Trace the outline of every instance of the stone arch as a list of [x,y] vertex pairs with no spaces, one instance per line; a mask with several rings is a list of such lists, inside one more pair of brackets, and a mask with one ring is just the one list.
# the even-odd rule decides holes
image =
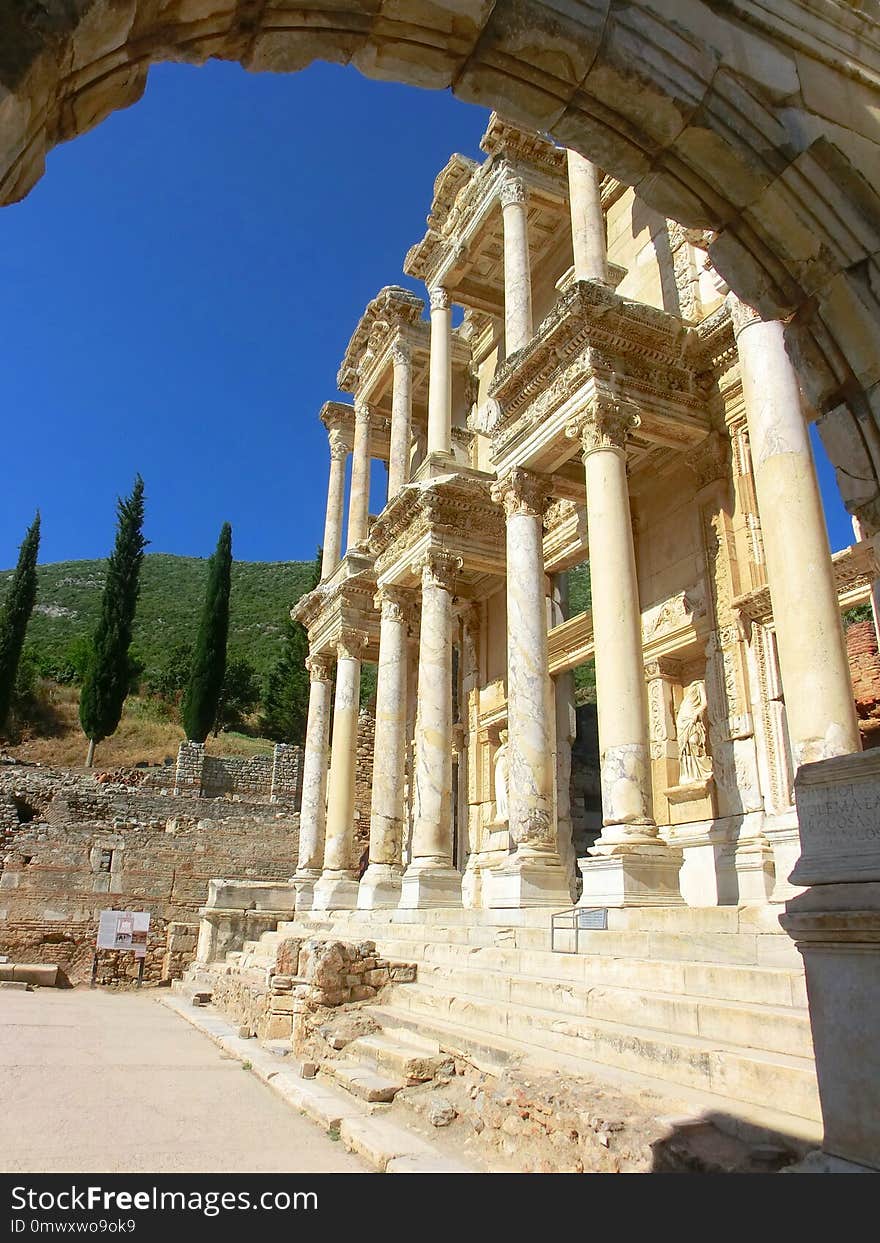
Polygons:
[[880,35],[876,20],[854,7],[795,1],[759,10],[747,0],[644,0],[320,0],[36,0],[0,14],[0,204],[18,201],[42,175],[46,152],[141,97],[150,64],[166,59],[198,64],[212,57],[235,60],[251,71],[295,72],[317,59],[352,64],[367,76],[452,91],[461,99],[495,108],[513,120],[552,134],[634,187],[646,204],[687,226],[713,230],[711,260],[736,292],[768,318],[786,318],[788,343],[835,467],[845,502],[871,532],[880,529],[880,198],[875,184],[880,166]]

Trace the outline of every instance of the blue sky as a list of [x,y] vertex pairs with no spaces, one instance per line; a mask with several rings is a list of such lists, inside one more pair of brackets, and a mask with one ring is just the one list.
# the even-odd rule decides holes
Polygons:
[[[113,538],[114,500],[140,470],[146,482],[150,550],[208,556],[225,519],[233,524],[235,556],[245,560],[309,559],[322,535],[328,445],[316,411],[335,391],[335,373],[350,334],[368,299],[384,284],[402,283],[424,292],[400,272],[406,249],[422,235],[434,178],[453,150],[476,157],[488,114],[443,94],[368,81],[352,70],[319,64],[297,75],[248,75],[236,65],[212,63],[200,68],[164,64],[152,69],[143,101],[48,156],[46,175],[24,202],[0,212],[0,328],[4,349],[4,463],[0,507],[0,567],[13,565],[24,529],[38,505],[43,515],[42,562],[106,556]],[[851,530],[824,458],[819,462],[834,548],[851,542]],[[376,467],[373,511],[380,507],[385,467]]]

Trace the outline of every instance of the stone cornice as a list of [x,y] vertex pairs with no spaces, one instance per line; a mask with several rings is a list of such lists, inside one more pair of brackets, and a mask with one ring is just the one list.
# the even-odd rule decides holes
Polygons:
[[342,392],[355,392],[362,374],[371,354],[375,354],[378,347],[388,344],[398,331],[417,325],[422,319],[425,307],[424,301],[412,292],[400,286],[385,286],[368,304],[348,344],[337,375],[337,384]]
[[481,165],[473,165],[468,176],[464,177],[464,167],[456,166],[456,174],[441,184],[442,201],[435,199],[424,237],[409,250],[402,268],[407,275],[424,281],[429,287],[444,283],[450,272],[466,264],[469,241],[480,221],[498,205],[502,189],[513,179],[521,181],[524,191],[543,189],[562,200],[567,192],[566,152],[547,138],[518,128],[493,114],[483,140],[489,158]]
[[505,533],[505,521],[502,511],[490,498],[490,480],[457,475],[433,480],[428,485],[412,484],[406,486],[378,517],[371,528],[369,546],[376,559],[376,572],[379,579],[394,562],[406,560],[408,551],[427,541],[443,545],[446,541],[494,549],[503,556]]
[[523,416],[536,423],[561,406],[591,377],[627,390],[619,396],[636,406],[641,414],[655,406],[661,409],[673,406],[687,416],[703,422],[709,382],[703,373],[697,332],[662,310],[628,300],[596,282],[576,282],[540,325],[531,342],[500,366],[488,394],[498,401],[504,414],[493,433],[493,454],[497,461],[508,443],[519,434]]
[[[870,599],[872,583],[880,576],[880,562],[871,541],[862,541],[832,554],[832,568],[837,596],[842,607],[849,607]],[[769,585],[734,598],[733,605],[738,614],[748,622],[771,623],[773,614]]]
[[350,440],[353,432],[355,413],[353,405],[335,400],[329,400],[322,405],[319,415],[321,421],[329,433],[335,431],[340,432]]
[[522,128],[493,112],[480,142],[480,149],[490,157],[500,157],[512,163],[525,163],[555,175],[567,176],[566,163],[566,151],[547,137]]

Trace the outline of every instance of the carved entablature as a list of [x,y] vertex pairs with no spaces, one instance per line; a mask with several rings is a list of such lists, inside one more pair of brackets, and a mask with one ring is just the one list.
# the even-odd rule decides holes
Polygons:
[[302,598],[291,611],[291,617],[303,624],[308,632],[311,657],[329,653],[332,660],[344,632],[364,634],[364,659],[376,659],[378,654],[379,616],[374,607],[376,579],[368,558],[356,558],[357,564],[367,567],[345,577],[346,563],[351,557],[349,553],[332,578]]
[[643,645],[646,655],[653,655],[656,659],[662,653],[673,652],[677,646],[706,631],[709,625],[705,587],[701,580],[666,600],[643,611],[641,624]]
[[513,465],[525,465],[550,472],[576,452],[576,445],[566,438],[566,430],[601,394],[616,405],[637,413],[642,426],[631,425],[631,445],[643,456],[655,445],[686,451],[704,439],[709,429],[707,408],[708,389],[695,330],[662,310],[629,301],[596,282],[576,282],[541,324],[531,342],[500,367],[488,394],[501,405],[502,417],[493,432],[492,453],[496,469],[502,471]]
[[342,392],[354,392],[363,391],[371,370],[401,334],[415,333],[425,335],[427,327],[423,324],[424,300],[401,286],[385,286],[368,304],[347,346],[337,377],[337,384]]
[[497,588],[504,574],[505,560],[505,519],[502,511],[491,499],[488,480],[463,476],[437,478],[425,484],[411,484],[404,488],[379,516],[371,529],[369,546],[376,559],[376,572],[380,587],[391,584],[413,587],[418,579],[412,568],[417,559],[433,549],[446,550],[463,561],[457,591],[467,597],[478,598]]
[[[880,562],[871,541],[862,541],[832,554],[832,566],[836,590],[841,609],[846,609],[870,601],[873,583],[880,577]],[[746,630],[751,623],[772,624],[773,614],[769,586],[739,595],[733,600],[733,607]]]
[[687,458],[687,464],[695,476],[698,490],[727,478],[729,474],[729,442],[716,431],[712,431],[703,443],[698,446]]
[[486,268],[486,255],[496,253],[501,240],[501,205],[506,201],[529,202],[530,215],[542,214],[541,231],[553,236],[560,221],[568,215],[566,153],[543,135],[527,132],[493,114],[482,143],[489,158],[478,166],[455,155],[435,184],[435,195],[424,238],[409,250],[404,263],[405,274],[424,281],[429,288],[439,285],[448,287],[459,304],[491,313],[503,310],[503,272]]

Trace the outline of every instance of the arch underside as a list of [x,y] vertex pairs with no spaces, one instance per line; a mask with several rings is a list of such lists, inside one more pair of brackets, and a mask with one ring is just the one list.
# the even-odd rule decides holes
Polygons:
[[293,72],[317,59],[352,64],[366,76],[451,91],[462,100],[493,108],[517,123],[552,134],[628,184],[649,207],[687,226],[714,230],[709,256],[732,288],[767,318],[786,318],[788,344],[836,471],[844,501],[872,533],[880,526],[880,23],[839,0],[787,0],[770,7],[742,0],[470,0],[297,0],[40,0],[32,4],[0,7],[0,204],[23,198],[43,173],[46,152],[141,98],[150,64],[167,59],[199,64],[212,57],[237,61],[251,71]]

